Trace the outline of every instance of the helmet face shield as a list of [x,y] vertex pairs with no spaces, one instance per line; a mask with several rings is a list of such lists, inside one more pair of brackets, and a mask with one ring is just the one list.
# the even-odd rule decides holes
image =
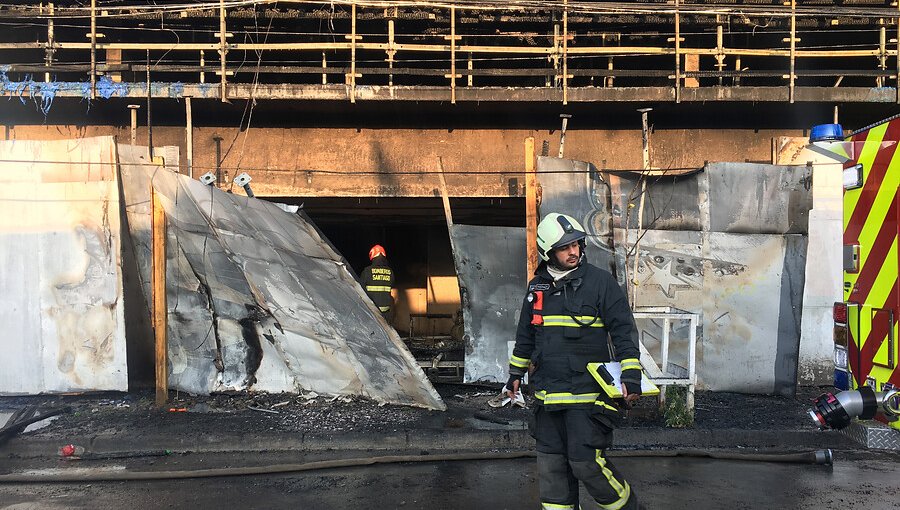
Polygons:
[[537,239],[539,257],[544,261],[551,261],[551,252],[556,249],[576,241],[582,241],[580,244],[583,253],[584,247],[583,241],[586,237],[586,232],[579,222],[572,217],[567,215],[556,213],[550,213],[544,217],[538,226]]

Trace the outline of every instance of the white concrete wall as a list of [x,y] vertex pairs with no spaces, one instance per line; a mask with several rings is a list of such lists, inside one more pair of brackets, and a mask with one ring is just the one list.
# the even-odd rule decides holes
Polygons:
[[833,382],[832,304],[842,300],[842,191],[841,164],[807,149],[808,138],[778,138],[777,164],[806,164],[811,161],[814,165],[813,182],[813,208],[810,212],[807,262],[802,315],[800,348],[798,366],[798,384],[805,385],[827,384]]

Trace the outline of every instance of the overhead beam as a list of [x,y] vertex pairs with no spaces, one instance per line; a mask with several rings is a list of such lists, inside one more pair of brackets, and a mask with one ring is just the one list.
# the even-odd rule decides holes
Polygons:
[[[347,91],[345,85],[263,84],[244,84],[228,83],[226,96],[231,99],[284,100],[347,100]],[[785,102],[789,100],[789,91],[784,87],[732,87],[712,86],[681,90],[681,102]],[[568,87],[567,98],[568,103],[589,102],[617,102],[674,101],[674,87]],[[794,102],[894,103],[898,100],[895,88],[849,87],[798,87],[794,91]],[[506,87],[457,88],[457,102],[561,102],[563,98],[562,90],[543,87],[524,88]],[[442,102],[447,100],[447,88],[438,86],[380,86],[356,85],[356,97],[357,101],[423,101]],[[206,84],[174,84],[153,82],[151,97],[175,99],[190,97],[197,99],[219,99],[219,91]],[[84,88],[82,82],[59,82],[54,94],[56,98],[66,97],[84,99]],[[112,98],[147,98],[146,84],[123,84],[122,91],[117,91]],[[40,97],[40,88],[25,82],[20,90],[0,92],[0,97],[31,97],[33,91],[35,96]]]

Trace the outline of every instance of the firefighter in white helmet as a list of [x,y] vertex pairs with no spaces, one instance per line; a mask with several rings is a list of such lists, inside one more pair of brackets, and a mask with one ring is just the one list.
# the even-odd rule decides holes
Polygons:
[[[519,322],[513,354],[510,360],[507,386],[511,398],[518,390],[523,376],[532,364],[531,380],[536,398],[534,427],[542,508],[563,509],[578,509],[578,483],[579,479],[600,508],[615,509],[639,508],[630,486],[605,456],[605,450],[611,446],[613,429],[618,425],[623,415],[622,409],[640,396],[641,368],[632,312],[624,294],[611,273],[585,262],[585,231],[575,219],[565,214],[552,213],[545,216],[538,226],[537,239],[538,251],[542,261],[528,287]],[[606,395],[587,369],[587,363],[611,361],[608,338],[614,349],[614,360],[621,363],[624,401],[615,401]]]

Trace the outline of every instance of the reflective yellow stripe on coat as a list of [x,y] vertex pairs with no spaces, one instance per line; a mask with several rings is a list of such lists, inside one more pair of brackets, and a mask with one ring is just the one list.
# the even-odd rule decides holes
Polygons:
[[544,315],[542,325],[545,327],[591,327],[600,328],[604,327],[604,323],[599,317],[595,318],[594,316],[576,316],[574,317],[566,315]]

